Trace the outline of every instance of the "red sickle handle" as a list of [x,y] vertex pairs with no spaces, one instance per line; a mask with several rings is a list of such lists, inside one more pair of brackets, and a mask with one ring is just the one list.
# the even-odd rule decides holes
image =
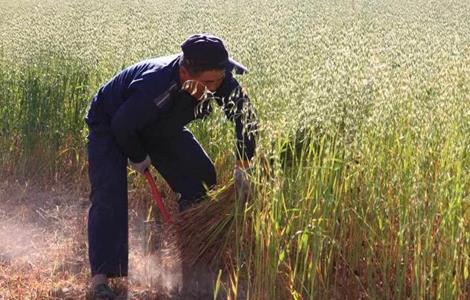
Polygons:
[[151,188],[152,194],[155,201],[160,211],[163,216],[165,223],[169,224],[173,223],[173,222],[170,215],[166,209],[165,208],[161,195],[151,174],[149,170],[145,170],[144,174]]

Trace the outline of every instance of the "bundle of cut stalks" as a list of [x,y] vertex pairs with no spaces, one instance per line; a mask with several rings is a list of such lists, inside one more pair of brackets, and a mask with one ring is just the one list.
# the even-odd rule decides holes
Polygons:
[[233,247],[236,240],[235,224],[238,216],[242,215],[246,201],[241,201],[237,199],[236,190],[233,182],[225,186],[216,189],[208,195],[208,199],[178,215],[175,221],[173,233],[176,235],[172,240],[176,242],[170,247],[176,247],[180,252],[185,263],[192,265],[198,262],[202,262],[212,266],[219,265],[226,254]]

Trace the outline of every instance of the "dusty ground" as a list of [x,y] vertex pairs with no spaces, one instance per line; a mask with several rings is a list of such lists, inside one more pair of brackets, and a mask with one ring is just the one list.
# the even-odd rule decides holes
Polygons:
[[[65,186],[41,187],[23,183],[4,181],[0,183],[0,300],[9,299],[86,299],[87,283],[89,279],[89,274],[87,253],[86,224],[88,204],[88,194],[86,190],[71,189]],[[190,275],[186,272],[184,277],[178,253],[170,253],[163,248],[155,251],[155,223],[145,223],[147,208],[129,210],[130,222],[130,273],[127,284],[122,281],[113,282],[113,286],[121,293],[121,299],[213,299],[212,292],[214,275],[207,270],[198,270]],[[135,191],[130,190],[131,202]]]

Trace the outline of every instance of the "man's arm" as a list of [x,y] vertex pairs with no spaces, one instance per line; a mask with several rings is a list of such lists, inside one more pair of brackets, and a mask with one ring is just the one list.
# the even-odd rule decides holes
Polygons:
[[227,73],[226,77],[223,83],[216,92],[215,96],[218,103],[223,109],[228,119],[234,122],[235,126],[236,142],[236,147],[237,167],[248,168],[249,166],[249,162],[255,154],[257,125],[255,113],[248,96],[243,90],[231,73]]
[[113,117],[111,124],[112,131],[119,145],[132,162],[140,162],[145,160],[147,156],[146,152],[138,135],[138,132],[144,128],[148,124],[156,120],[159,115],[159,110],[155,102],[151,98],[151,94],[145,89],[145,85],[141,78],[132,83],[130,87],[129,96],[126,100],[120,107]]

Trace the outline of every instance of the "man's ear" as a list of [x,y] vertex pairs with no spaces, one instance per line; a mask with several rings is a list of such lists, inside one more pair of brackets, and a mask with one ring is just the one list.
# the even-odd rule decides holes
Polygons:
[[179,75],[182,82],[184,82],[191,79],[191,77],[188,71],[184,66],[180,66],[179,69]]

